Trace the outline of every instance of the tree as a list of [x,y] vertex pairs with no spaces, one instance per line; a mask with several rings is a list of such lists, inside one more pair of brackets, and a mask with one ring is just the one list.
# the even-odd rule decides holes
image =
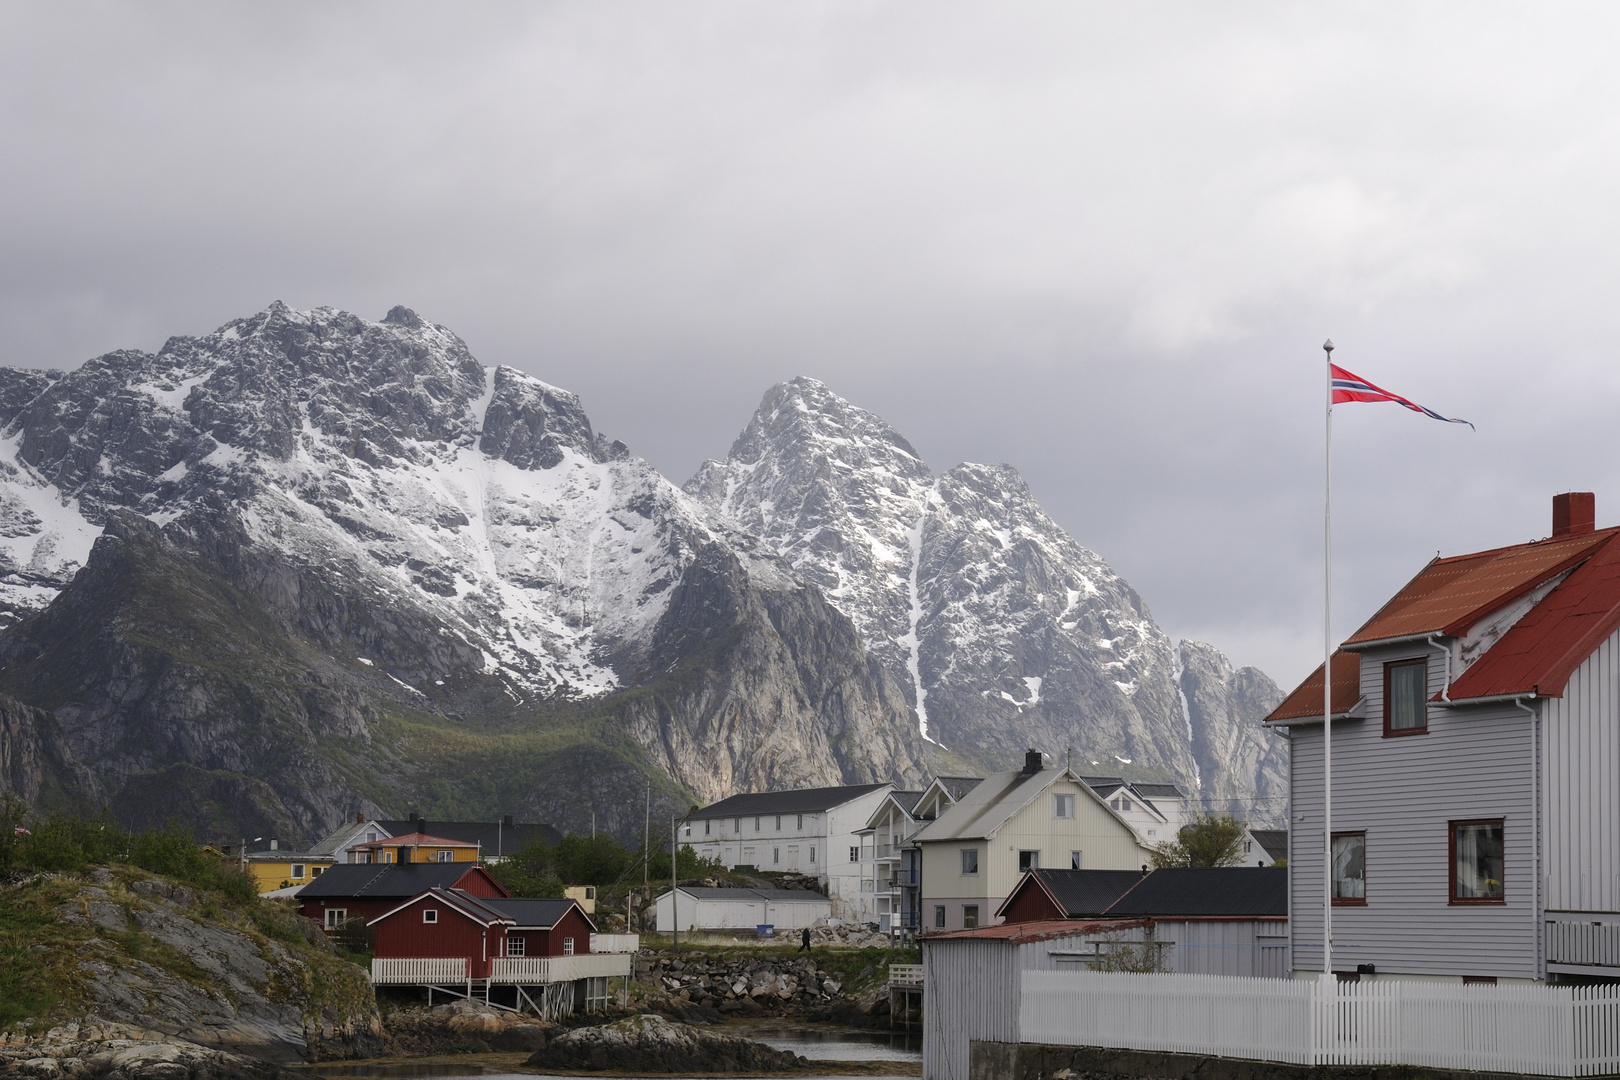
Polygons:
[[1150,859],[1155,867],[1221,867],[1238,865],[1243,859],[1242,845],[1247,829],[1246,824],[1233,816],[1202,813],[1181,829],[1176,840],[1163,843],[1156,847]]

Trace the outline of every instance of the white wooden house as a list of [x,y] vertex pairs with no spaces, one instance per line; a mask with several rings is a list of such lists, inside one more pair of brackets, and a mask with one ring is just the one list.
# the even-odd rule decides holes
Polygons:
[[1188,797],[1175,784],[1165,783],[1131,782],[1121,777],[1082,776],[1082,780],[1134,829],[1144,845],[1150,847],[1176,839],[1180,830],[1189,820]]
[[[1576,492],[1555,497],[1552,536],[1539,541],[1433,560],[1343,644],[1332,661],[1332,968],[1346,977],[1439,976],[1471,982],[1620,976],[1620,528],[1594,529],[1593,496]],[[1320,667],[1266,719],[1290,738],[1292,766],[1289,847],[1293,951],[1296,972],[1323,970],[1324,835],[1322,673]]]

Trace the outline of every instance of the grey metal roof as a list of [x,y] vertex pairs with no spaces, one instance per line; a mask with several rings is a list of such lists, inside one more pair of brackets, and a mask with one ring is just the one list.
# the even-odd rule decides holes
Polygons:
[[935,778],[935,782],[939,783],[945,792],[955,801],[959,801],[982,782],[983,778],[977,777],[940,776]]
[[1188,796],[1176,785],[1172,783],[1133,783],[1129,785],[1136,791],[1149,798],[1182,799]]
[[[822,894],[807,890],[692,887],[682,886],[679,891],[696,899],[724,901],[819,902],[827,902],[828,898]],[[669,895],[667,891],[663,895]]]
[[340,864],[330,867],[297,894],[299,900],[336,898],[353,899],[385,899],[413,897],[434,888],[450,888],[479,864],[463,862],[459,863],[376,864]]
[[571,909],[577,906],[575,901],[568,899],[489,899],[479,898],[477,903],[513,920],[519,928],[551,929]]
[[1284,830],[1250,830],[1251,834],[1255,840],[1265,851],[1268,857],[1274,860],[1287,858],[1288,832]]
[[1231,867],[1221,868],[1186,868],[1174,867],[1154,870],[1104,912],[1109,918],[1198,916],[1286,916],[1288,909],[1288,872],[1286,868]]
[[344,824],[310,848],[310,855],[331,855],[348,846],[353,839],[370,825],[379,824],[375,822],[351,822]]
[[1023,771],[998,773],[985,778],[931,822],[921,828],[911,839],[916,843],[934,841],[984,838],[993,836],[1006,822],[1051,784],[1066,775],[1073,777],[1066,769],[1041,769],[1031,774]]
[[739,794],[693,812],[690,817],[697,820],[727,817],[788,813],[823,812],[868,794],[894,786],[888,783],[805,789],[789,791]]
[[1080,776],[1081,781],[1099,793],[1110,792],[1125,785],[1125,781],[1122,777],[1114,776]]
[[1031,872],[1048,889],[1070,918],[1099,917],[1148,876],[1137,870],[1087,870],[1039,869]]

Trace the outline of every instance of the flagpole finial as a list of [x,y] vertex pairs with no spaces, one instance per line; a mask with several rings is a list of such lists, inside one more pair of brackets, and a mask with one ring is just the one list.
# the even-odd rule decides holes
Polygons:
[[1323,346],[1324,351],[1331,354],[1335,347],[1331,339],[1328,339]]

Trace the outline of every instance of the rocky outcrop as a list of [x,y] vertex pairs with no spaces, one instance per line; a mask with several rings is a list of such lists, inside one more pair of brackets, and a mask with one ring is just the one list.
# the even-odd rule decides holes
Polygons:
[[431,1008],[398,1008],[390,1010],[384,1020],[384,1032],[388,1053],[393,1056],[430,1056],[455,1053],[521,1052],[530,1053],[544,1048],[556,1025],[539,1021],[533,1016],[488,1008],[480,1002],[464,999]]
[[1236,813],[1255,827],[1286,827],[1288,800],[1288,753],[1286,741],[1260,723],[1284,698],[1280,688],[1264,673],[1253,667],[1236,668],[1212,645],[1184,640],[1177,647],[1178,681],[1193,739],[1193,751],[1207,778],[1202,789],[1204,804],[1216,811]]
[[365,971],[335,957],[323,934],[299,915],[270,910],[243,912],[219,898],[126,867],[93,872],[88,879],[55,878],[8,886],[0,902],[26,909],[48,901],[55,919],[50,937],[34,946],[62,993],[55,1008],[84,1026],[136,1028],[184,1042],[270,1062],[293,1063],[318,1058],[370,1056],[382,1046],[380,1022]]
[[805,1058],[749,1040],[670,1021],[662,1017],[648,1014],[626,1018],[603,1026],[578,1029],[556,1037],[524,1062],[528,1066],[551,1069],[624,1071],[636,1075],[651,1073],[731,1073],[784,1072],[808,1067]]
[[116,1025],[74,1024],[50,1031],[44,1038],[13,1045],[0,1035],[0,1076],[31,1080],[296,1080],[307,1075],[252,1057],[186,1042],[163,1039],[151,1032]]

